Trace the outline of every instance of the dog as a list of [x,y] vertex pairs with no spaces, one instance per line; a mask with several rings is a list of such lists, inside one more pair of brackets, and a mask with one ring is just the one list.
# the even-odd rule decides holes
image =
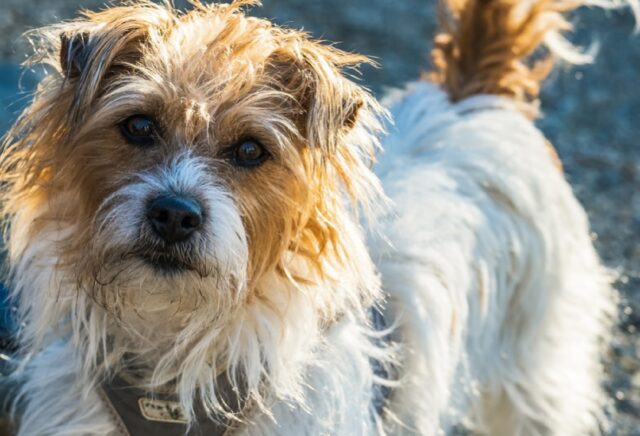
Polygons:
[[390,112],[396,120],[384,142],[387,153],[378,153],[387,111],[362,87],[348,79],[348,70],[368,60],[242,12],[252,1],[207,5],[196,2],[189,13],[144,1],[106,9],[35,32],[35,61],[49,68],[30,105],[7,135],[2,158],[3,206],[11,284],[20,320],[19,338],[24,356],[14,408],[20,435],[220,434],[287,435],[442,434],[460,426],[493,435],[581,435],[595,432],[603,421],[600,352],[615,314],[614,293],[590,240],[586,215],[574,197],[549,146],[531,122],[540,81],[548,68],[530,67],[522,61],[545,39],[554,54],[575,55],[558,33],[569,26],[560,14],[580,5],[577,1],[451,0],[443,12],[443,33],[436,38],[435,72],[391,98]]

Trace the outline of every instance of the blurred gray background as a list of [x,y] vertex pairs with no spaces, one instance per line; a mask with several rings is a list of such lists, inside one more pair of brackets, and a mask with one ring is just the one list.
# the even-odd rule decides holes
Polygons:
[[[573,40],[581,44],[598,41],[601,47],[595,65],[573,68],[559,67],[544,87],[542,99],[544,117],[538,124],[559,151],[567,176],[589,213],[598,249],[606,264],[619,273],[617,287],[623,296],[620,307],[622,315],[607,363],[610,379],[607,385],[611,398],[609,410],[614,425],[604,434],[640,436],[640,283],[640,112],[640,35],[633,37],[633,21],[630,13],[618,11],[581,10],[574,18],[576,30]],[[264,6],[253,10],[252,14],[266,17],[289,27],[304,28],[316,37],[339,43],[339,47],[373,56],[380,64],[380,69],[364,68],[362,82],[381,97],[386,88],[401,86],[429,67],[430,40],[435,31],[436,7],[434,0],[263,0]],[[28,47],[20,36],[25,30],[74,16],[79,8],[99,9],[105,2],[101,0],[0,0],[0,132],[4,131],[28,99],[37,75],[26,73],[21,77],[18,64],[25,59]],[[184,2],[175,1],[181,8]]]

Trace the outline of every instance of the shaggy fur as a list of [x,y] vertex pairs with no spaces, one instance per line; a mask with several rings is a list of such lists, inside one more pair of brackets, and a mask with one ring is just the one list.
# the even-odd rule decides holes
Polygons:
[[[384,304],[378,274],[366,247],[360,217],[373,218],[383,200],[380,183],[371,170],[384,110],[360,87],[345,78],[344,70],[367,59],[313,41],[304,34],[243,15],[243,0],[227,5],[196,5],[188,14],[144,1],[95,13],[36,32],[36,62],[48,64],[50,73],[6,139],[2,165],[5,188],[3,211],[6,220],[11,277],[22,323],[20,340],[27,359],[21,373],[25,380],[16,403],[21,435],[114,435],[119,433],[96,389],[104,379],[134,369],[142,388],[174,391],[191,419],[195,401],[230,424],[229,434],[439,434],[460,423],[491,435],[581,435],[596,431],[601,418],[599,347],[614,313],[613,294],[590,241],[586,217],[550,156],[544,138],[519,111],[536,97],[540,69],[526,67],[521,58],[566,25],[559,13],[579,3],[470,1],[452,3],[436,51],[432,83],[416,83],[394,99],[391,109],[396,121],[377,171],[396,207],[380,215],[380,229],[369,232],[370,248],[382,274],[395,344],[384,345],[368,320],[370,306]],[[196,197],[205,210],[205,224],[191,239],[168,247],[149,230],[144,211],[150,200],[169,192]],[[147,148],[126,143],[117,125],[135,113],[151,116],[158,127],[157,141]],[[269,158],[258,167],[236,167],[229,151],[245,138],[255,138],[268,149]],[[239,412],[220,400],[215,380],[226,373],[230,386],[247,398]],[[382,416],[375,409],[380,383],[392,388]],[[394,380],[382,380],[371,359],[393,368]],[[152,263],[163,255],[182,268],[165,272]],[[496,37],[479,39],[482,28],[494,29]]]
[[[240,9],[246,2],[206,6],[198,3],[192,12],[181,14],[170,7],[143,2],[112,8],[36,32],[37,60],[51,68],[31,104],[7,137],[3,165],[5,181],[4,212],[11,224],[8,242],[13,288],[23,325],[20,336],[24,351],[30,354],[21,396],[21,434],[109,434],[114,431],[94,393],[101,380],[133,366],[148,389],[171,386],[189,415],[196,400],[213,412],[229,415],[232,411],[219,401],[214,380],[225,372],[234,388],[248,396],[244,421],[266,415],[272,427],[289,419],[276,416],[299,408],[311,428],[352,426],[368,420],[369,405],[335,389],[333,404],[355,401],[347,415],[332,404],[324,417],[308,404],[311,386],[343,386],[348,368],[335,374],[326,368],[325,355],[354,367],[367,363],[366,310],[379,296],[379,282],[354,216],[355,207],[369,210],[373,199],[380,196],[380,187],[370,168],[380,129],[380,107],[369,94],[346,79],[341,70],[366,59],[311,41],[305,34],[272,26],[268,21],[246,17]],[[205,209],[205,227],[185,243],[166,246],[154,236],[144,216],[148,201],[167,192],[196,197]],[[126,143],[117,124],[133,114],[151,115],[161,130],[156,145],[145,147]],[[257,168],[235,167],[228,150],[245,138],[257,138],[271,157]],[[184,269],[180,272],[162,272],[147,263],[161,252]],[[371,390],[372,371],[356,369],[366,398]],[[362,417],[353,412],[363,404]]]
[[[601,350],[609,338],[611,322],[616,318],[616,300],[609,272],[602,266],[593,247],[586,215],[563,177],[556,153],[530,120],[537,112],[540,83],[557,57],[573,63],[589,61],[591,57],[576,50],[559,32],[571,28],[562,14],[583,4],[576,1],[450,0],[443,3],[443,33],[437,36],[433,55],[436,71],[426,75],[427,82],[414,83],[388,98],[395,125],[386,139],[377,172],[394,204],[393,213],[381,220],[383,239],[373,238],[370,246],[398,326],[396,334],[405,351],[400,356],[402,384],[393,391],[390,407],[399,423],[388,427],[390,434],[445,434],[460,423],[475,433],[491,435],[595,435],[605,425]],[[615,7],[620,5],[598,2],[599,6]]]

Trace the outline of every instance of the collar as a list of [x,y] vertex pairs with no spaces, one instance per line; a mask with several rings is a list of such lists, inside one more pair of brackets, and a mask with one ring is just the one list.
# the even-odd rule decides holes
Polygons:
[[[185,413],[176,395],[160,392],[150,392],[140,387],[123,375],[117,375],[110,378],[100,386],[100,394],[110,413],[117,427],[119,434],[123,436],[151,435],[158,436],[220,436],[227,435],[232,428],[233,422],[223,416],[209,415],[200,401],[194,402],[194,421],[190,427]],[[220,393],[220,401],[229,407],[234,414],[238,414],[243,410],[246,403],[236,389],[232,388],[225,373],[217,377],[216,384]]]

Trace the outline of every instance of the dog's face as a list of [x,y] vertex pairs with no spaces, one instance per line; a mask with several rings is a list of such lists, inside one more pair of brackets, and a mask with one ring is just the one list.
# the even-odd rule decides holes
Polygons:
[[109,310],[118,314],[132,306],[136,313],[155,310],[147,294],[163,295],[162,304],[177,305],[189,302],[188,311],[207,301],[223,310],[272,292],[263,284],[275,275],[300,284],[323,279],[350,261],[346,255],[352,224],[344,196],[361,201],[378,188],[368,168],[375,148],[377,106],[369,95],[344,77],[340,68],[360,62],[364,59],[314,42],[301,33],[276,28],[266,21],[244,16],[237,2],[231,5],[197,6],[194,11],[181,15],[166,7],[150,4],[113,8],[50,29],[50,61],[57,70],[47,80],[14,132],[12,148],[5,156],[5,169],[14,176],[6,210],[31,219],[23,247],[52,229],[63,235],[58,241],[58,267],[67,270],[80,289]]

